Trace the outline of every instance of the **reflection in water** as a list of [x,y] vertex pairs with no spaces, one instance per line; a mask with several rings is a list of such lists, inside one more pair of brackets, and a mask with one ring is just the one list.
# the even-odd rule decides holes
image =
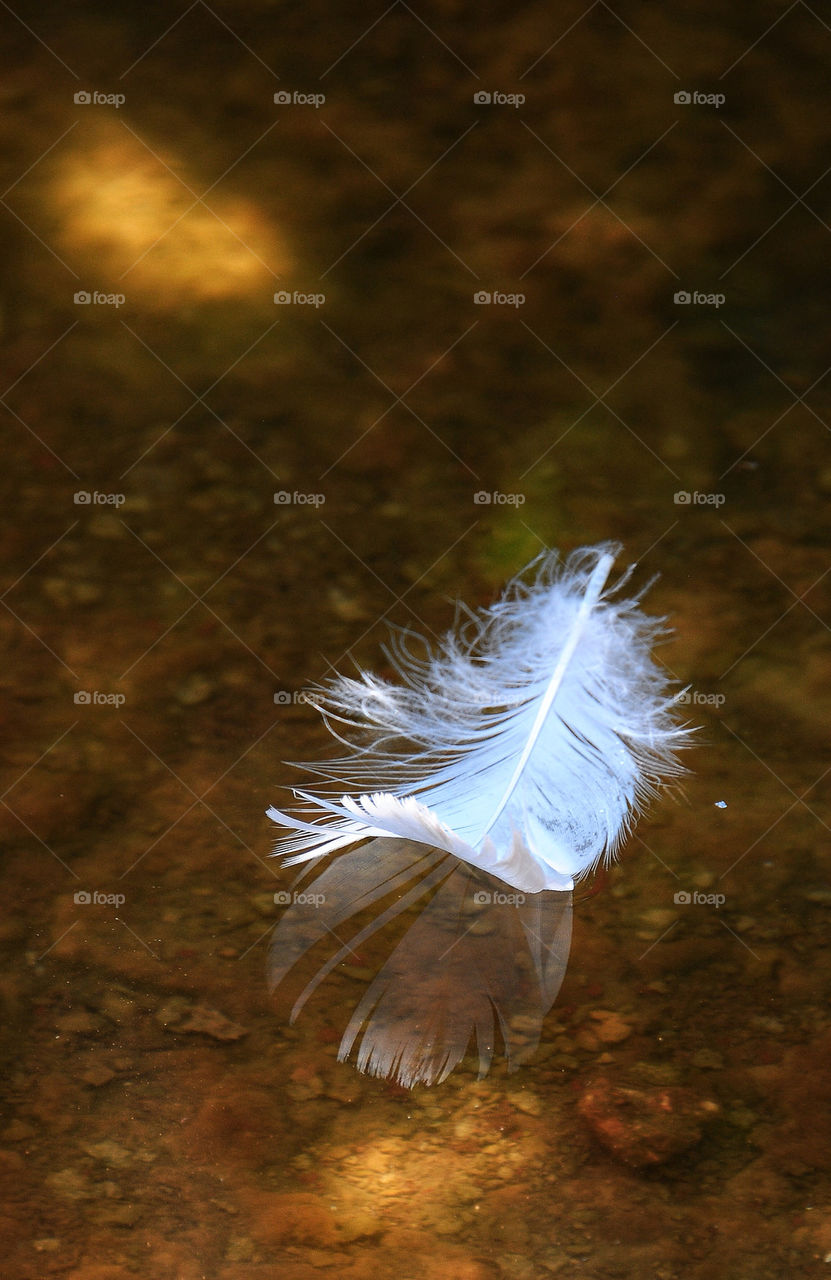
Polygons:
[[[488,1072],[499,1030],[510,1070],[527,1060],[539,1043],[542,1021],[556,998],[566,969],[571,935],[571,891],[548,891],[526,895],[443,851],[400,840],[378,839],[341,856],[301,892],[276,928],[272,950],[272,980],[276,986],[307,951],[323,940],[341,939],[343,923],[391,897],[393,902],[341,944],[304,987],[293,1008],[294,1017],[321,980],[368,938],[402,916],[408,928],[374,977],[351,1017],[340,1044],[339,1058],[346,1059],[360,1034],[357,1066],[370,1074],[393,1077],[403,1085],[442,1082],[462,1058],[475,1033],[481,1076]],[[427,906],[418,905],[432,892]]]

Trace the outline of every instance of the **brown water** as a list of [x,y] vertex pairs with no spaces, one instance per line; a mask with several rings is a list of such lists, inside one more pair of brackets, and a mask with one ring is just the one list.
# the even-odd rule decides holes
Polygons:
[[[828,801],[829,339],[828,27],[807,7],[750,6],[732,17],[704,2],[676,16],[654,6],[411,7],[286,10],[278,6],[85,8],[3,16],[4,173],[3,400],[3,849],[2,1276],[172,1280],[395,1276],[447,1280],[555,1277],[814,1277],[831,1259]],[[689,715],[704,728],[683,798],[661,804],[628,844],[604,891],[576,906],[571,966],[535,1061],[514,1076],[461,1069],[442,1087],[404,1092],[336,1063],[337,1040],[364,977],[342,972],[292,1030],[271,1005],[264,979],[274,891],[289,881],[272,860],[267,804],[286,801],[284,760],[325,754],[325,733],[300,691],[352,659],[380,670],[387,621],[438,634],[451,624],[455,597],[480,605],[544,545],[569,547],[619,539],[676,631],[663,659],[691,689]],[[640,1158],[656,1109],[670,1115],[658,1160]],[[679,91],[726,98],[675,103]]]

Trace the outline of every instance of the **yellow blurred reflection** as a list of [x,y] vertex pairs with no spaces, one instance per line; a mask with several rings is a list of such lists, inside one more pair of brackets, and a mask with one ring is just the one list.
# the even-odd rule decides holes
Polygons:
[[258,208],[240,196],[224,194],[221,185],[208,193],[203,204],[199,199],[208,182],[165,146],[154,151],[118,123],[86,131],[60,165],[51,197],[60,219],[62,244],[76,265],[105,274],[112,286],[129,295],[151,295],[159,305],[262,294],[291,266],[284,241]]

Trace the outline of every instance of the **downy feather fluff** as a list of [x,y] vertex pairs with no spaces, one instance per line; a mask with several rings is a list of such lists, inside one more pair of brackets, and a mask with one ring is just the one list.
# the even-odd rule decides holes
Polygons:
[[639,611],[640,596],[628,598],[607,583],[619,546],[604,544],[574,552],[563,564],[555,552],[542,555],[510,583],[497,603],[476,613],[459,608],[456,626],[434,650],[408,630],[398,633],[387,653],[402,682],[394,685],[367,672],[336,679],[319,689],[317,703],[330,729],[351,752],[324,764],[302,766],[324,778],[324,786],[294,790],[304,807],[298,815],[270,808],[267,815],[290,831],[276,846],[288,865],[340,854],[282,916],[271,952],[275,986],[310,948],[366,909],[375,912],[367,925],[340,947],[300,994],[293,1017],[322,978],[397,916],[420,912],[356,1008],[341,1044],[340,1058],[347,1057],[363,1024],[358,1068],[408,1084],[441,1080],[463,1056],[475,1031],[482,1075],[490,1063],[497,1022],[510,1068],[529,1055],[566,970],[574,880],[613,857],[636,816],[661,787],[683,771],[676,758],[691,731],[678,724],[668,679],[650,656],[663,624]]

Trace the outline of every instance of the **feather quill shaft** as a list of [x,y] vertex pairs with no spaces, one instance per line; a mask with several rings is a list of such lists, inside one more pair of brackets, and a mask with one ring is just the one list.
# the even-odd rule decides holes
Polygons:
[[580,640],[586,620],[596,604],[615,559],[611,554],[605,554],[599,560],[593,572],[569,637],[560,655],[549,685],[542,700],[525,746],[518,760],[511,778],[505,791],[485,829],[484,835],[490,831],[503,811],[514,790],[536,742],[541,728],[553,704],[569,663]]

